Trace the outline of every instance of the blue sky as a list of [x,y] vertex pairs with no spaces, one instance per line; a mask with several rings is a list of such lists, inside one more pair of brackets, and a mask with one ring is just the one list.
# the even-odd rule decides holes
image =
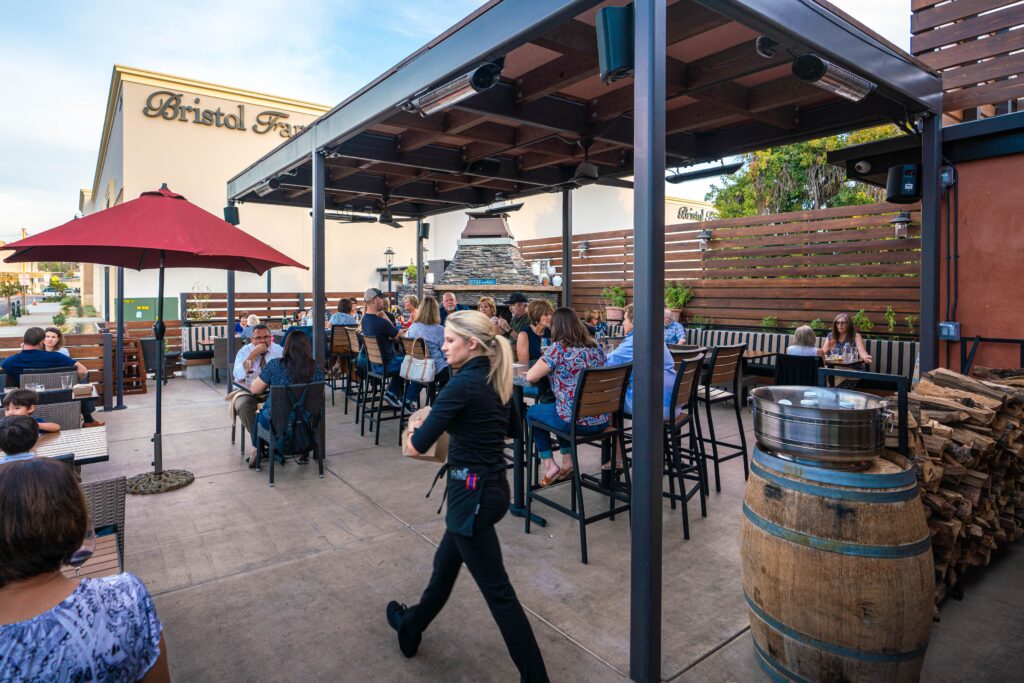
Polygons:
[[[92,182],[112,66],[116,63],[333,105],[482,4],[482,0],[261,0],[206,2],[183,0],[160,4],[106,0],[90,2],[51,1],[8,5],[0,29],[0,64],[4,64],[4,86],[0,91],[0,218],[0,240],[17,239],[23,226],[33,233],[63,223],[75,214],[78,190]],[[832,0],[839,6],[905,49],[909,22],[909,0]],[[674,186],[671,193],[701,199],[710,180]],[[898,17],[891,16],[893,3],[905,5]]]

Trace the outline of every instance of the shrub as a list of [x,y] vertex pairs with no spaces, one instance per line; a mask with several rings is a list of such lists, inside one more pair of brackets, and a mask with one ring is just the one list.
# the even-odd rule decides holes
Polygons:
[[406,266],[403,272],[404,276],[411,282],[415,281],[417,276],[417,268],[415,264],[410,263],[408,266]]
[[713,319],[709,318],[700,315],[696,315],[690,318],[690,322],[691,326],[699,328],[713,324]]
[[764,316],[762,319],[760,324],[763,331],[768,332],[775,330],[777,328],[778,320],[777,316]]
[[809,326],[817,333],[823,332],[829,328],[820,318],[816,318],[809,323]]
[[612,287],[606,287],[602,290],[601,295],[607,306],[622,307],[626,305],[627,299],[625,291],[622,287],[616,286]]
[[860,309],[857,313],[852,316],[852,319],[855,329],[860,332],[866,334],[872,330],[874,326],[874,324],[865,313],[865,309]]
[[684,286],[676,282],[670,282],[666,284],[664,299],[666,307],[673,309],[683,309],[689,301],[693,299],[694,293],[692,288]]
[[887,323],[888,329],[890,336],[894,335],[896,318],[896,315],[891,305],[888,305],[884,314],[885,319]]
[[65,324],[66,318],[63,313],[57,313],[52,318],[53,325],[59,327]]

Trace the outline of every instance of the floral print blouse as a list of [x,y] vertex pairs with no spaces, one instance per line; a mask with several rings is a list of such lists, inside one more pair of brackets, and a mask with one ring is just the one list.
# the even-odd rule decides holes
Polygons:
[[[548,347],[541,358],[551,370],[548,376],[555,398],[556,410],[559,417],[566,422],[571,421],[573,404],[576,397],[576,390],[579,377],[583,369],[603,366],[605,362],[605,353],[600,347],[566,347],[559,341]],[[595,426],[607,423],[610,418],[609,414],[581,418],[577,421],[577,425]]]

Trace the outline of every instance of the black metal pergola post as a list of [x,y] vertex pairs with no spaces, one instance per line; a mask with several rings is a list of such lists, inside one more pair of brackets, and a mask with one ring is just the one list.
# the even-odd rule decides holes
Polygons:
[[661,316],[664,294],[664,231],[666,15],[666,0],[636,0],[634,9],[634,287],[633,420],[633,470],[631,502],[631,539],[630,678],[644,683],[661,680],[662,510],[663,445],[662,441],[663,339]]
[[418,299],[422,302],[423,296],[423,285],[424,281],[423,264],[423,235],[424,223],[422,218],[418,218],[416,224],[416,291]]
[[572,190],[567,188],[562,191],[562,306],[572,307],[572,257],[573,253],[572,246]]
[[[235,272],[230,269],[227,273],[226,292],[226,368],[226,393],[230,394],[234,387],[234,378],[233,374],[235,355],[235,335],[234,331],[235,317]],[[235,207],[235,200],[228,198],[227,207]],[[231,216],[229,222],[237,226],[237,217]],[[225,214],[232,213],[226,211]]]
[[[326,199],[325,184],[325,150],[316,148],[312,154],[312,259],[313,321],[312,327],[313,339],[313,352],[317,367],[324,368],[326,347],[324,318],[325,314],[325,250],[326,246],[325,235],[325,203]],[[325,420],[320,420],[318,428],[318,438],[321,457],[325,454]]]
[[942,138],[941,115],[926,115],[923,121],[922,136],[922,168],[921,257],[920,367],[922,373],[937,368],[939,357],[938,325],[939,321],[940,221],[939,209],[941,193],[940,180],[940,169],[942,157]]
[[124,322],[123,317],[125,309],[124,302],[124,268],[118,266],[116,276],[116,296],[118,309],[117,314],[116,373],[117,380],[116,391],[116,402],[112,409],[117,410],[125,408],[123,397],[124,359]]

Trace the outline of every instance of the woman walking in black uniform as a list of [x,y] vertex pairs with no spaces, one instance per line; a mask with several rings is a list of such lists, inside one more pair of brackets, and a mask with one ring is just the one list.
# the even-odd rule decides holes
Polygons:
[[485,598],[523,682],[548,682],[544,661],[527,618],[506,574],[494,525],[505,515],[510,501],[503,449],[510,413],[512,390],[512,351],[507,339],[497,335],[488,317],[476,311],[460,311],[447,316],[443,350],[450,366],[459,369],[437,397],[429,415],[421,424],[409,424],[413,432],[405,447],[406,454],[425,453],[444,431],[450,435],[448,462],[437,475],[446,477],[446,531],[435,554],[432,575],[418,605],[408,607],[393,600],[387,607],[387,621],[398,633],[399,647],[407,658],[416,654],[424,631],[445,605],[462,564],[465,563]]

